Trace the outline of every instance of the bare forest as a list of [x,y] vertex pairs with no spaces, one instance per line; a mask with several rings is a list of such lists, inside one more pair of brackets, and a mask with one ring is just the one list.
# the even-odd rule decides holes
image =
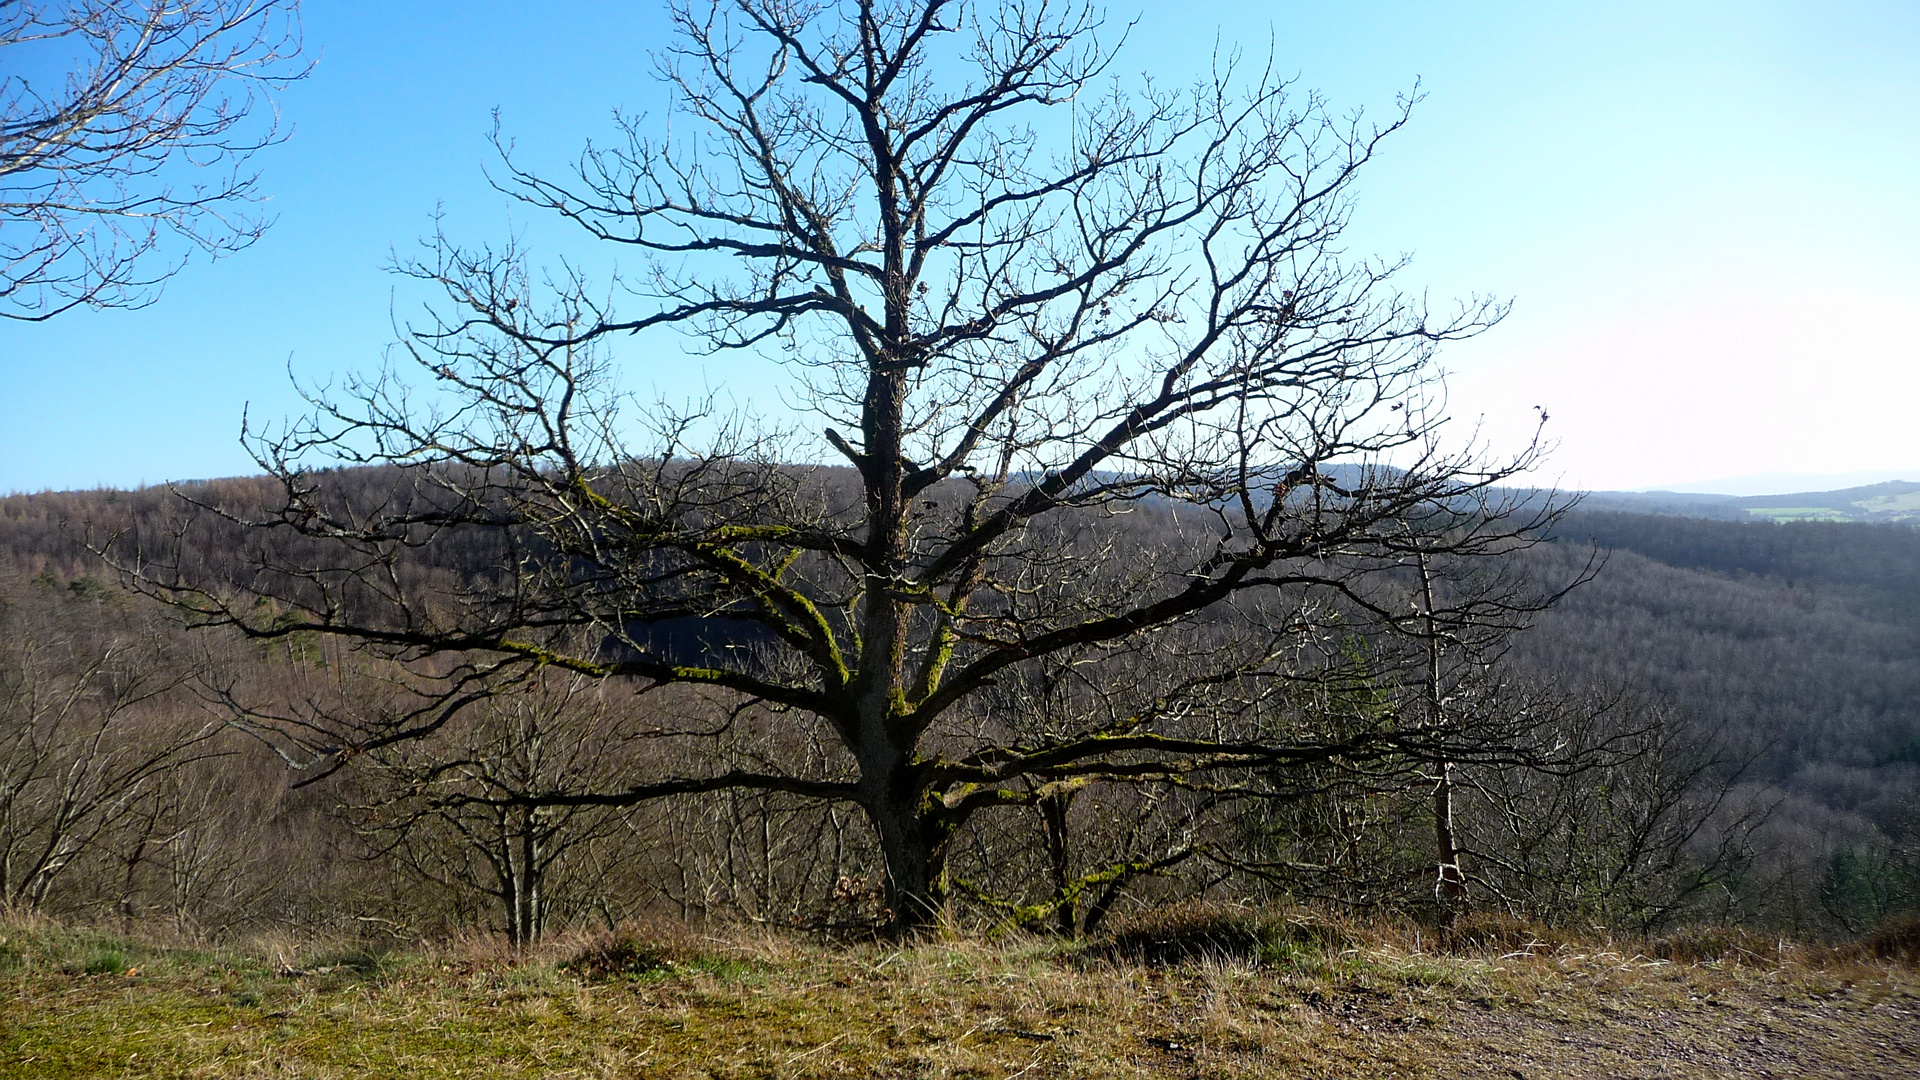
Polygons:
[[[232,631],[183,633],[176,613],[125,593],[84,544],[78,521],[109,529],[172,512],[174,493],[158,490],[11,497],[0,504],[6,633],[6,799],[0,841],[9,903],[116,925],[162,921],[215,936],[286,926],[406,937],[487,928],[520,937],[657,915],[849,932],[879,927],[885,912],[884,867],[869,826],[846,807],[758,791],[719,790],[623,804],[576,797],[744,761],[801,768],[833,757],[727,696],[559,675],[490,698],[428,737],[369,750],[314,784],[335,758],[287,760],[278,728],[239,723],[235,702],[284,702],[288,721],[337,703],[392,710],[398,687],[349,651],[312,633],[259,642]],[[1453,831],[1468,906],[1574,927],[1596,923],[1656,930],[1722,920],[1816,936],[1850,936],[1916,906],[1911,612],[1884,568],[1920,564],[1920,535],[1892,527],[1742,524],[1575,513],[1521,560],[1549,580],[1586,566],[1596,543],[1607,557],[1591,580],[1536,620],[1499,660],[1499,701],[1550,711],[1554,733],[1611,755],[1570,772],[1502,762],[1451,766]],[[951,847],[949,917],[970,924],[1087,932],[1109,916],[1180,898],[1301,901],[1438,918],[1433,767],[1383,761],[1370,769],[1299,765],[1259,799],[1162,785],[1102,784],[983,820]],[[992,704],[1064,724],[1114,705],[1135,673],[1116,663],[1092,678],[1064,666],[997,692]],[[1323,720],[1360,725],[1401,705],[1383,678],[1315,685]],[[200,549],[205,568],[244,580],[256,572],[245,531]],[[273,495],[266,481],[231,481],[186,491],[246,505]],[[397,481],[393,471],[330,473],[329,482],[377,499]],[[1742,568],[1772,548],[1801,545],[1824,569]],[[660,635],[660,647],[697,656],[717,646],[691,625]],[[454,580],[485,569],[475,567],[413,566],[414,573]],[[576,796],[537,807],[509,803],[513,796]],[[1126,659],[1151,672],[1170,652]]]

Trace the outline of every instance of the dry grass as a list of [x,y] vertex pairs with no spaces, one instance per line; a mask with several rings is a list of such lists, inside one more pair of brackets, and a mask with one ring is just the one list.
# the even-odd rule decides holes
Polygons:
[[13,922],[0,931],[0,1078],[120,1077],[1236,1077],[1905,1076],[1920,1070],[1920,976],[1906,963],[1747,938],[1622,945],[1600,936],[1578,940],[1491,918],[1467,923],[1441,941],[1411,925],[1356,924],[1309,912],[1193,908],[1157,913],[1080,948],[1044,940],[823,947],[787,938],[661,926],[561,939],[522,957],[485,938],[393,953],[351,942],[263,941],[229,952],[154,945],[49,924]]

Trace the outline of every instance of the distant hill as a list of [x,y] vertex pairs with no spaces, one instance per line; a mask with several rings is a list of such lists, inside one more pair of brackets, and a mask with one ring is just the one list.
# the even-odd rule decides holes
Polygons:
[[1594,492],[1585,496],[1583,506],[1596,510],[1702,518],[1713,520],[1920,523],[1920,482],[1901,480],[1836,490],[1742,497],[1699,493],[1667,492]]
[[1681,483],[1657,485],[1656,490],[1694,492],[1742,497],[1762,495],[1772,496],[1784,492],[1827,491],[1871,485],[1890,481],[1920,479],[1920,463],[1901,468],[1864,469],[1841,472],[1766,472]]

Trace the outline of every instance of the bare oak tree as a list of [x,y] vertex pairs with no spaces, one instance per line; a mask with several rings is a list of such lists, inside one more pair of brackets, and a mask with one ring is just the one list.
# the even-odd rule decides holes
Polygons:
[[266,93],[300,76],[297,0],[5,0],[0,3],[0,316],[38,322],[79,306],[144,306],[183,260],[161,249],[170,237],[215,257],[243,248],[261,235],[267,220],[256,211],[258,175],[247,168],[250,155],[281,138]]
[[[1418,559],[1467,563],[1523,545],[1553,506],[1499,493],[1537,459],[1537,444],[1500,460],[1469,444],[1444,450],[1435,348],[1497,322],[1503,305],[1477,299],[1437,313],[1392,286],[1400,265],[1343,256],[1352,181],[1412,106],[1374,126],[1229,55],[1188,87],[1109,80],[1117,45],[1092,7],[927,0],[741,1],[673,7],[677,38],[657,62],[683,119],[668,136],[629,118],[615,146],[590,146],[565,181],[522,167],[503,144],[502,187],[641,262],[609,287],[572,266],[541,275],[516,247],[467,249],[440,238],[409,272],[445,292],[392,367],[314,394],[314,414],[253,443],[284,495],[263,514],[225,507],[226,519],[258,527],[259,566],[235,592],[192,572],[193,531],[221,518],[212,504],[167,537],[121,541],[120,564],[199,618],[259,636],[336,635],[409,672],[416,705],[379,724],[349,713],[282,715],[274,724],[289,755],[328,767],[437,730],[463,709],[546,667],[593,677],[721,687],[838,749],[805,763],[739,758],[703,769],[634,776],[603,791],[489,796],[501,806],[629,805],[680,793],[749,788],[858,805],[875,830],[897,925],[937,918],[946,901],[949,845],[980,811],[1040,806],[1093,784],[1155,784],[1220,795],[1252,792],[1291,765],[1385,759],[1463,764],[1526,756],[1523,734],[1495,718],[1473,727],[1412,704],[1336,730],[1315,726],[1297,687],[1340,660],[1343,640],[1365,633],[1472,640],[1511,629],[1535,602],[1509,589],[1455,589],[1429,608],[1412,601]],[[615,390],[616,350],[635,335],[657,354],[685,346],[778,356],[821,425],[818,445],[779,437],[738,418],[657,406],[629,419]],[[1100,658],[1164,638],[1179,659],[1118,710],[1042,726],[982,692],[1047,657]],[[398,465],[390,495],[351,497],[312,465]],[[470,553],[465,577],[420,573],[414,551],[435,545]],[[844,467],[801,467],[832,453]]]

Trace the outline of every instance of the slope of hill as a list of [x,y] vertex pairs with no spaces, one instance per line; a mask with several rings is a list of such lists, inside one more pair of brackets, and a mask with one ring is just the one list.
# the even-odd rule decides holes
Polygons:
[[1920,530],[1896,524],[1735,522],[1587,510],[1567,517],[1540,558],[1571,564],[1600,548],[1607,558],[1597,577],[1542,617],[1517,648],[1522,662],[1555,678],[1625,690],[1711,733],[1727,754],[1750,761],[1744,779],[1771,809],[1753,871],[1771,901],[1799,900],[1774,908],[1772,917],[1798,926],[1835,916],[1835,872],[1861,852],[1885,865],[1891,852],[1913,849],[1920,830]]
[[1733,496],[1660,491],[1650,492],[1596,492],[1586,496],[1585,505],[1591,509],[1727,520],[1865,522],[1920,522],[1920,483],[1900,480],[1838,490],[1755,496]]
[[[1772,747],[1766,757],[1775,779],[1816,763],[1866,768],[1913,760],[1920,737],[1920,551],[1872,576],[1871,556],[1891,554],[1869,542],[1881,538],[1840,536],[1831,539],[1869,541],[1806,551],[1832,567],[1768,558],[1768,541],[1820,540],[1770,532],[1728,536],[1699,521],[1668,531],[1660,519],[1603,521],[1584,516],[1568,522],[1566,532],[1589,531],[1587,538],[1565,541],[1569,556],[1593,542],[1612,553],[1597,579],[1544,617],[1523,648],[1557,670],[1582,672],[1594,678],[1635,683],[1658,698],[1731,729],[1746,729]],[[1748,566],[1702,567],[1696,558],[1743,555]],[[1714,549],[1729,540],[1750,546]],[[1766,531],[1800,526],[1759,526]]]

